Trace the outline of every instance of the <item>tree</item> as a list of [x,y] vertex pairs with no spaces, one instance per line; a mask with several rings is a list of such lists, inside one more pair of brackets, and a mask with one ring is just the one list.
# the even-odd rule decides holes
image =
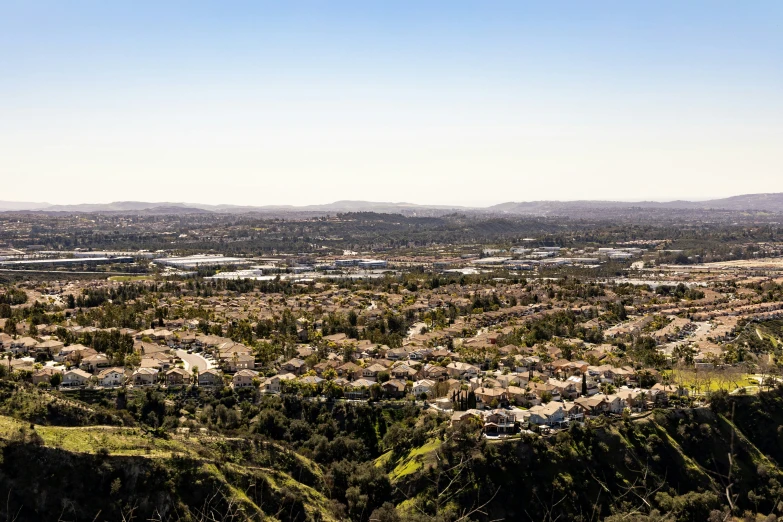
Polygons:
[[125,366],[131,369],[138,367],[141,363],[141,358],[139,354],[134,352],[135,353],[130,353],[126,355],[124,360]]
[[50,383],[53,388],[55,388],[59,387],[62,382],[62,373],[58,371],[53,374],[50,379]]
[[17,328],[15,319],[13,317],[8,319],[7,318],[4,328],[5,333],[9,335],[13,336],[17,334]]
[[640,408],[642,411],[646,410],[647,393],[643,391],[639,393],[637,397],[639,402]]
[[467,409],[475,409],[477,406],[477,402],[475,394],[473,391],[469,391],[467,398]]
[[393,504],[389,502],[385,502],[381,507],[374,510],[370,516],[369,520],[372,522],[400,522],[402,519],[396,510]]
[[196,386],[198,385],[199,367],[195,364],[192,368],[193,381],[193,385]]

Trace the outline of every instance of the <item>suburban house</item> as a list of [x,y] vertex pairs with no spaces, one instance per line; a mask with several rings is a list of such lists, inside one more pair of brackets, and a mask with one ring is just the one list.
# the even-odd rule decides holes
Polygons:
[[32,379],[33,384],[36,385],[43,383],[49,384],[53,375],[63,373],[59,370],[51,367],[44,367],[33,374]]
[[562,406],[566,419],[570,421],[582,421],[584,418],[584,409],[580,404],[573,402],[564,402]]
[[576,385],[573,381],[565,380],[566,381],[550,378],[546,383],[553,386],[557,389],[558,393],[562,399],[573,399],[579,396],[581,391],[577,389]]
[[300,378],[299,381],[300,383],[309,385],[314,386],[318,386],[325,380],[320,377],[312,375],[308,375]]
[[131,379],[134,386],[147,386],[155,384],[159,373],[157,369],[151,368],[147,368],[141,367],[136,370],[132,375]]
[[28,353],[32,350],[38,345],[38,341],[30,337],[22,337],[11,341],[10,346],[10,350],[13,354]]
[[528,411],[528,419],[530,423],[538,425],[554,426],[559,424],[565,420],[565,413],[563,407],[563,405],[557,402],[549,402],[551,403],[531,407]]
[[262,390],[267,392],[274,393],[280,393],[282,390],[283,382],[289,380],[296,380],[296,375],[289,373],[287,374],[279,374],[271,377],[267,379],[262,384]]
[[419,375],[423,378],[439,381],[443,381],[449,378],[449,374],[447,369],[441,366],[430,364],[428,363],[423,366],[419,373]]
[[232,378],[232,386],[235,388],[246,388],[254,386],[253,380],[258,377],[258,372],[248,369],[241,369],[234,374]]
[[492,407],[494,408],[507,400],[507,394],[504,388],[492,388],[480,387],[474,391],[476,398],[478,404],[486,408]]
[[398,379],[392,379],[382,384],[381,387],[386,394],[393,397],[403,397],[405,393],[406,384]]
[[470,410],[466,411],[461,411],[453,412],[451,418],[451,426],[455,426],[464,424],[468,424],[472,422],[481,422],[482,418],[478,410]]
[[619,396],[615,394],[613,394],[605,397],[607,404],[607,410],[611,413],[619,414],[622,413],[626,406],[626,402]]
[[281,371],[287,373],[291,373],[295,375],[299,375],[305,372],[307,367],[306,362],[302,360],[297,358],[293,358],[286,362],[281,365]]
[[447,365],[446,369],[450,377],[470,379],[476,377],[479,372],[479,368],[467,363],[456,361],[458,362],[452,362]]
[[513,433],[516,428],[516,417],[513,412],[501,409],[495,409],[484,415],[484,431],[487,433],[495,433],[499,434],[504,433]]
[[192,332],[180,332],[176,334],[175,346],[181,348],[186,348],[191,346],[195,343],[196,335]]
[[330,369],[334,369],[336,374],[336,368],[341,365],[338,361],[334,360],[329,360],[320,362],[313,366],[313,370],[315,371],[317,375],[322,376],[326,370]]
[[633,389],[619,389],[615,395],[619,397],[630,409],[638,411],[646,408],[646,402],[652,399],[651,393],[645,390]]
[[80,369],[73,369],[65,372],[63,376],[63,380],[61,385],[64,387],[80,387],[84,386],[88,383],[92,376],[92,375]]
[[176,367],[169,370],[165,373],[166,379],[166,384],[169,386],[178,386],[189,385],[191,381],[192,377],[191,373],[187,371],[183,368]]
[[125,381],[125,371],[123,368],[115,367],[113,368],[107,368],[99,372],[96,376],[99,385],[105,387],[114,387],[123,385]]
[[388,359],[394,361],[408,359],[408,353],[405,349],[401,348],[394,348],[386,351],[385,356]]
[[348,384],[345,388],[345,397],[349,399],[366,399],[369,395],[369,388],[376,383],[367,379],[359,379]]
[[609,408],[608,404],[604,395],[593,395],[595,396],[577,398],[574,402],[582,407],[586,414],[593,416],[608,412]]
[[336,368],[338,376],[343,377],[350,380],[354,380],[361,377],[363,368],[360,366],[352,362],[348,362]]
[[560,392],[558,388],[550,384],[535,382],[528,382],[528,386],[533,393],[540,399],[544,402],[547,395],[551,395],[551,400],[558,401],[560,400]]
[[83,358],[82,359],[79,365],[80,368],[86,371],[91,372],[95,372],[99,368],[105,368],[111,366],[111,362],[105,354],[97,353]]
[[422,379],[415,382],[412,389],[413,394],[416,398],[424,394],[430,394],[435,386],[435,381],[428,379]]
[[223,381],[222,374],[219,370],[213,368],[201,371],[198,376],[198,385],[202,387],[218,387],[223,385]]
[[46,353],[50,355],[57,354],[64,347],[64,343],[60,341],[56,340],[47,340],[37,344],[35,347],[35,351],[41,353]]
[[418,372],[416,370],[405,364],[399,364],[391,369],[391,376],[398,379],[406,380],[415,378]]
[[531,390],[515,386],[509,386],[507,389],[507,396],[508,400],[513,402],[518,405],[536,405],[541,403],[539,397]]
[[64,362],[68,360],[74,361],[77,357],[77,353],[83,353],[87,350],[91,350],[89,348],[80,344],[75,344],[63,347],[58,353],[54,355],[53,359],[57,362]]
[[145,342],[141,342],[134,344],[134,351],[138,352],[142,357],[150,357],[154,354],[159,353],[163,353],[168,352],[168,347],[162,346],[152,343]]
[[226,359],[224,362],[225,368],[230,372],[235,372],[241,370],[251,370],[255,368],[255,357],[250,354],[238,354]]
[[375,363],[363,369],[362,373],[362,377],[365,379],[374,381],[377,380],[378,374],[382,372],[388,372],[387,368],[380,364]]

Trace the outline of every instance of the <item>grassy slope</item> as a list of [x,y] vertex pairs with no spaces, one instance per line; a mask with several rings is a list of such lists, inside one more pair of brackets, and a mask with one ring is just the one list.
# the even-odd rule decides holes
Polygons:
[[376,459],[375,464],[380,467],[394,466],[389,475],[392,482],[396,482],[401,479],[422,469],[433,460],[435,453],[441,445],[441,441],[434,439],[424,444],[423,446],[411,449],[407,454],[398,458],[392,462],[393,456],[391,451],[385,453]]
[[[744,509],[753,508],[752,491],[774,501],[777,495],[770,484],[783,481],[783,427],[783,398],[775,394],[736,398],[735,414],[714,412],[708,409],[661,411],[638,421],[601,422],[588,432],[564,433],[545,439],[525,439],[488,445],[485,464],[490,463],[478,471],[483,483],[501,487],[491,509],[491,518],[511,520],[537,519],[535,505],[562,498],[563,519],[588,514],[597,501],[601,516],[607,516],[615,505],[611,498],[619,498],[632,485],[638,485],[644,476],[650,490],[664,484],[660,491],[672,496],[688,494],[713,494],[716,500],[724,499],[729,453],[733,454],[732,489]],[[389,476],[408,498],[401,496],[398,500],[399,507],[407,507],[413,498],[424,501],[417,493],[429,483],[421,475],[422,466],[413,455],[430,454],[438,448],[421,447],[390,463],[391,455],[385,454],[375,462],[390,471]],[[774,506],[765,504],[758,509],[768,513]]]
[[[141,487],[127,492],[127,502],[154,494],[160,497],[157,501],[170,510],[181,514],[198,507],[200,502],[217,492],[221,498],[214,501],[223,510],[232,509],[242,513],[242,520],[277,520],[276,515],[281,506],[287,506],[284,514],[301,513],[300,520],[337,520],[331,516],[328,500],[316,489],[298,481],[281,469],[238,465],[221,459],[215,448],[233,441],[217,437],[206,439],[177,437],[166,440],[148,436],[138,429],[109,426],[63,427],[33,425],[0,415],[0,439],[7,441],[0,470],[0,483],[14,492],[11,504],[21,504],[20,520],[57,519],[53,506],[35,497],[74,498],[83,494],[90,496],[110,487],[114,476],[124,484],[141,474],[167,480],[162,484],[154,482],[150,492]],[[312,475],[311,482],[321,483],[323,473],[315,463],[297,454],[294,459]],[[54,477],[44,483],[30,481],[27,473],[19,474],[19,460],[30,463],[38,472],[34,475]],[[98,464],[109,471],[96,480],[88,472]],[[105,513],[112,513],[111,509],[121,509],[123,493],[119,492],[116,505],[101,506]],[[84,477],[72,477],[68,470],[86,469]],[[79,511],[73,513],[77,520],[89,518],[91,513]],[[193,497],[191,490],[204,490],[203,495]],[[188,483],[178,484],[184,476],[192,478]],[[99,501],[81,503],[94,506],[102,505]],[[13,469],[3,469],[5,465],[13,465]],[[112,492],[106,491],[104,497],[110,497]],[[187,466],[184,473],[179,466]]]

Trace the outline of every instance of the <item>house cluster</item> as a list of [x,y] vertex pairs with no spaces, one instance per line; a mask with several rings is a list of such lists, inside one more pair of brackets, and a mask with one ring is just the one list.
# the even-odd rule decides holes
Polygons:
[[[293,383],[310,386],[315,392],[322,392],[327,385],[332,389],[336,387],[341,390],[345,398],[359,400],[375,397],[401,398],[411,393],[418,397],[432,395],[438,383],[448,379],[449,373],[444,365],[435,363],[456,354],[442,348],[392,349],[366,341],[353,341],[343,334],[328,336],[327,341],[334,347],[325,358],[314,364],[309,364],[306,360],[312,360],[313,349],[306,345],[298,347],[297,356],[279,364],[275,374],[261,380],[261,391],[272,393],[280,393]],[[342,352],[342,346],[348,343],[355,349],[353,357],[348,361]]]
[[586,419],[611,414],[619,415],[626,411],[642,411],[655,405],[665,404],[669,395],[674,393],[674,389],[668,389],[659,383],[648,389],[624,387],[611,394],[600,393],[590,396],[581,396],[571,400],[561,398],[544,403],[536,403],[528,408],[512,407],[485,407],[486,403],[482,401],[477,407],[461,411],[453,411],[451,415],[451,426],[469,422],[477,423],[487,435],[496,435],[501,436],[517,433],[523,429],[534,429],[547,430],[567,427],[573,422],[582,422]]
[[[188,386],[192,384],[205,387],[228,385],[241,388],[250,386],[257,381],[258,374],[255,369],[255,358],[250,347],[221,336],[197,334],[187,329],[175,332],[165,329],[152,329],[141,331],[122,329],[118,332],[133,337],[133,350],[138,356],[139,363],[130,368],[91,347],[76,343],[67,345],[56,337],[56,327],[43,325],[38,328],[39,337],[25,336],[14,337],[0,332],[0,350],[12,353],[9,363],[11,370],[30,372],[33,384],[58,383],[64,389],[80,388],[86,386],[113,387],[125,385],[140,386],[164,385],[169,386]],[[180,350],[197,351],[203,354],[203,368],[185,368],[186,364],[178,354]],[[66,328],[74,335],[98,332],[100,328],[73,326]]]

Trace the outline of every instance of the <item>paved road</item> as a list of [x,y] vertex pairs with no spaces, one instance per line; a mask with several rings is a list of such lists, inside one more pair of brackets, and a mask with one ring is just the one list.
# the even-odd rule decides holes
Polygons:
[[186,371],[191,371],[193,366],[198,366],[200,372],[213,366],[205,358],[198,354],[192,353],[188,354],[186,350],[177,350],[177,354],[184,362],[184,366]]

